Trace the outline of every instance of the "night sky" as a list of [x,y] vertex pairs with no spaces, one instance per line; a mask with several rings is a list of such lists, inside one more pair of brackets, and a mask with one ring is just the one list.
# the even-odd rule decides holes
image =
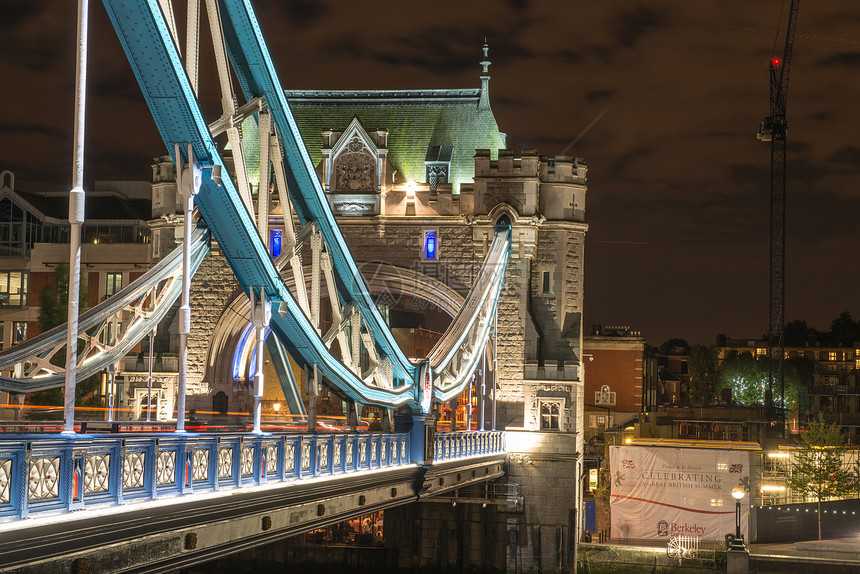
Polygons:
[[[769,145],[756,140],[755,131],[768,110],[768,60],[782,52],[786,5],[777,0],[708,0],[663,2],[497,1],[404,3],[399,1],[339,2],[256,0],[255,5],[285,89],[478,88],[483,37],[490,43],[492,108],[512,150],[535,148],[547,156],[565,152],[588,160],[585,332],[594,324],[629,324],[656,346],[670,337],[685,337],[692,343],[712,343],[717,333],[753,338],[767,331],[769,211]],[[855,0],[801,3],[788,100],[789,136],[786,320],[801,318],[822,330],[844,309],[860,319],[860,54],[860,4]],[[18,191],[65,191],[71,184],[76,2],[0,0],[0,76],[3,80],[0,125],[0,169],[14,170]],[[91,0],[86,179],[149,179],[151,159],[164,148],[100,1]],[[214,78],[214,70],[202,63],[204,92]],[[217,105],[218,93],[204,96],[208,106]]]

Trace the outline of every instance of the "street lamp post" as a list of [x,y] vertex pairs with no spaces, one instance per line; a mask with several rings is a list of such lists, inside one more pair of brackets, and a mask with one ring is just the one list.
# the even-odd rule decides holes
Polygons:
[[741,501],[745,496],[746,492],[743,486],[740,485],[733,488],[731,493],[736,502],[736,529],[735,536],[727,555],[727,574],[749,574],[749,554],[745,545],[744,540],[741,534]]
[[744,543],[741,531],[741,502],[745,495],[745,489],[741,486],[735,486],[731,492],[732,496],[736,501],[736,529],[735,538],[732,544],[733,547],[744,548]]

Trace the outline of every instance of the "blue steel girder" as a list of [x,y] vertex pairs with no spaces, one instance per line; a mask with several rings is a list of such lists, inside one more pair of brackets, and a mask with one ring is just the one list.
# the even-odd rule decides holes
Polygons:
[[381,353],[391,361],[394,371],[395,386],[398,379],[411,382],[416,378],[416,367],[404,355],[374,304],[330,209],[312,163],[286,99],[253,9],[249,0],[222,0],[219,4],[225,39],[233,68],[247,100],[257,97],[264,97],[281,141],[291,201],[302,223],[315,222],[320,230],[335,268],[339,294],[343,305],[355,304]]
[[[369,387],[329,352],[279,276],[249,214],[243,204],[207,127],[167,24],[156,0],[104,0],[104,4],[166,146],[172,152],[177,142],[183,154],[189,143],[195,160],[202,168],[202,183],[196,202],[242,288],[262,288],[269,300],[283,302],[282,314],[273,315],[271,327],[293,356],[305,364],[317,364],[319,373],[333,383],[350,398],[359,402],[392,406],[416,405],[414,368],[394,342],[365,289],[359,273],[326,205],[321,202],[321,189],[313,176],[308,157],[288,110],[250,5],[243,5],[244,17],[237,15],[238,7],[232,5],[230,29],[236,29],[236,22],[256,33],[242,41],[252,43],[239,66],[244,77],[269,82],[261,95],[271,96],[270,108],[283,139],[290,186],[306,186],[299,195],[310,207],[301,207],[304,218],[320,223],[345,290],[355,301],[367,306],[367,319],[376,341],[395,366],[395,380],[404,383],[393,389]],[[221,186],[212,179],[213,166],[221,166]],[[320,195],[314,202],[311,197],[318,190]]]

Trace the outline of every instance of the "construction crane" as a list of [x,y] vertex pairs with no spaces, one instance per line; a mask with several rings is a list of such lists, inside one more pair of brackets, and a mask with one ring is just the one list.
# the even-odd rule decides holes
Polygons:
[[770,88],[770,114],[761,124],[757,134],[758,139],[771,143],[770,182],[770,259],[769,286],[769,321],[768,344],[769,371],[765,402],[769,419],[773,422],[775,413],[773,397],[774,386],[778,385],[780,396],[780,405],[777,420],[781,422],[780,433],[784,431],[785,397],[784,366],[785,282],[785,224],[787,124],[786,113],[786,104],[799,0],[791,0],[788,17],[784,49],[781,57],[774,55],[771,59],[769,68]]

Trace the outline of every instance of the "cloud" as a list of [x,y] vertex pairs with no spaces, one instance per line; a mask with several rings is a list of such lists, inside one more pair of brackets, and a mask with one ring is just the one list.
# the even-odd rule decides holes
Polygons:
[[860,52],[841,52],[820,60],[818,65],[823,66],[845,66],[855,68],[860,67]]
[[860,166],[860,147],[853,145],[846,145],[841,147],[827,158],[830,162],[852,166],[856,169]]
[[596,102],[604,100],[609,99],[615,94],[615,89],[594,89],[586,92],[585,97],[586,102]]
[[330,9],[326,3],[320,0],[286,0],[280,3],[282,10],[286,16],[285,24],[298,28],[305,28],[316,24],[328,16]]
[[662,13],[647,7],[641,6],[630,12],[624,12],[617,16],[613,28],[613,34],[617,42],[623,46],[628,47],[634,47],[639,40],[641,36],[649,31],[663,27],[665,23],[665,18]]
[[42,12],[41,8],[43,7],[41,2],[35,2],[16,0],[0,0],[0,12],[3,16],[0,20],[0,32],[12,32],[19,29],[37,17]]
[[[383,64],[414,67],[440,75],[454,75],[464,71],[476,69],[481,54],[474,30],[462,30],[451,28],[434,27],[425,29],[421,32],[407,36],[394,36],[393,41],[399,45],[390,50],[377,52],[374,57]],[[505,37],[502,32],[492,32],[487,34],[490,39],[490,60],[497,58],[509,64],[519,58],[530,58],[534,55],[531,50],[511,40],[496,45],[492,44],[492,37]]]

